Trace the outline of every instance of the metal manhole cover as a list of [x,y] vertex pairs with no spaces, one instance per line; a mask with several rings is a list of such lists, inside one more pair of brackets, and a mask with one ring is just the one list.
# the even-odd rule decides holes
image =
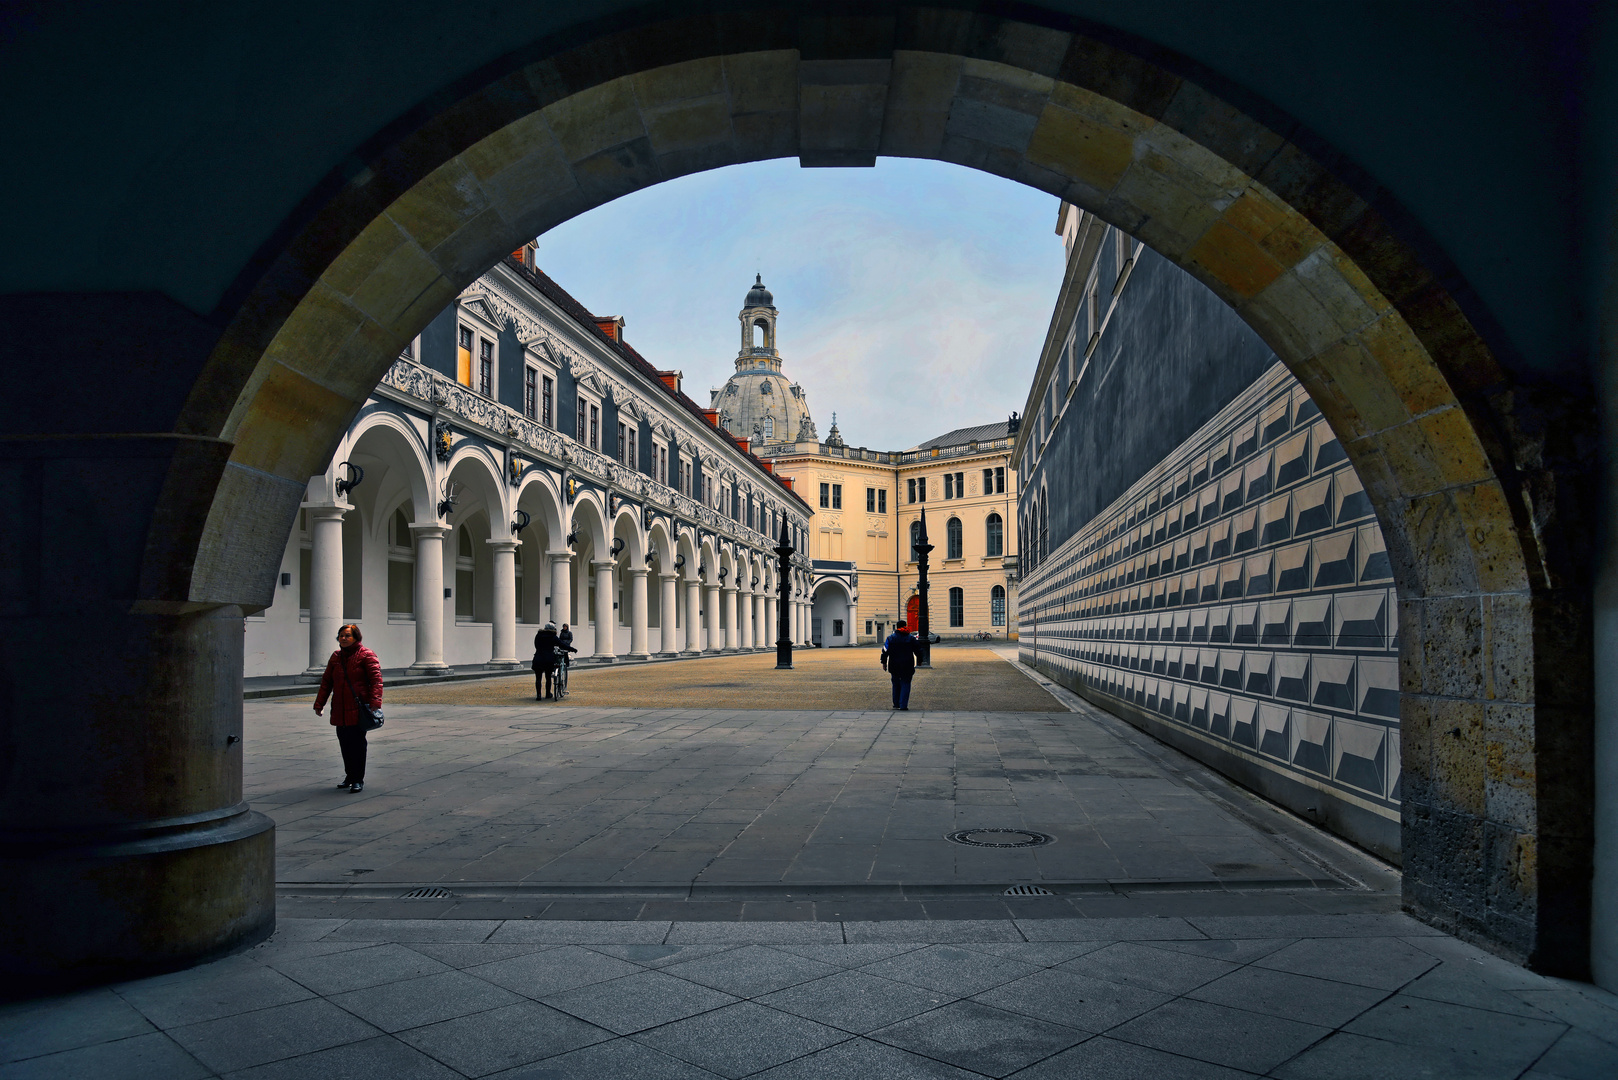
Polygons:
[[1037,885],[1022,884],[1010,887],[1004,890],[1002,895],[1011,896],[1055,896],[1054,892]]
[[542,722],[535,721],[510,725],[510,729],[524,731],[558,731],[570,728],[574,725],[564,723]]
[[454,894],[448,890],[440,887],[423,887],[408,892],[400,898],[406,900],[431,900],[452,898]]
[[951,842],[968,846],[991,848],[1027,848],[1053,843],[1055,838],[1047,834],[1028,830],[996,828],[963,829],[946,835],[946,839]]

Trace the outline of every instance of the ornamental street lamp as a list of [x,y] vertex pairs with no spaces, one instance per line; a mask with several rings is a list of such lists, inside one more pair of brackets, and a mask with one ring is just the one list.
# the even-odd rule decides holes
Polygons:
[[921,511],[918,540],[914,548],[918,565],[919,577],[918,631],[917,666],[930,668],[930,654],[929,585],[928,576],[929,562],[928,555],[934,548],[928,541],[924,506]]
[[783,520],[778,544],[774,550],[778,557],[778,634],[776,642],[777,670],[789,670],[793,668],[790,608],[793,595],[793,574],[791,568],[791,558],[795,550],[788,541],[787,523]]

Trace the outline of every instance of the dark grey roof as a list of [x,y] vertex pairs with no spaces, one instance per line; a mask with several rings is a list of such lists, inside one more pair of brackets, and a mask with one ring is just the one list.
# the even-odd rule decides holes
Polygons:
[[957,429],[920,444],[917,449],[932,449],[966,444],[973,441],[982,442],[1008,437],[1008,422],[1000,422]]
[[773,296],[769,290],[762,285],[761,274],[756,276],[755,284],[749,291],[745,299],[744,307],[763,307],[773,309]]

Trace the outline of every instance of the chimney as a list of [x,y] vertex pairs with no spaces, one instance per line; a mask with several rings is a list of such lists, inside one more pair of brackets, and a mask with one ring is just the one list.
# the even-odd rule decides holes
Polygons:
[[625,319],[621,317],[598,316],[593,319],[596,326],[608,337],[615,342],[622,342]]
[[719,410],[715,409],[702,409],[702,413],[705,419],[716,429],[719,425]]
[[764,469],[767,473],[774,474],[774,464],[773,459],[762,459],[761,463]]
[[659,370],[657,374],[660,379],[673,393],[677,394],[681,393],[681,382],[683,378],[683,372],[678,370],[664,371]]
[[791,476],[781,476],[779,479],[784,483],[788,490],[794,490],[794,478]]
[[741,437],[736,440],[739,447],[744,454],[750,453],[750,437]]

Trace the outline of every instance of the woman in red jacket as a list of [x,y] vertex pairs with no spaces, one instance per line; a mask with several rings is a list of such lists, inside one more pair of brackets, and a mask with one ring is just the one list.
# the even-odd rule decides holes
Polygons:
[[329,659],[313,709],[319,716],[329,697],[332,704],[331,725],[335,725],[345,770],[345,780],[337,787],[355,794],[363,790],[367,750],[366,727],[360,722],[364,717],[356,700],[356,695],[372,708],[381,708],[383,686],[379,660],[375,653],[363,646],[360,628],[355,624],[343,624],[337,634],[338,648]]

